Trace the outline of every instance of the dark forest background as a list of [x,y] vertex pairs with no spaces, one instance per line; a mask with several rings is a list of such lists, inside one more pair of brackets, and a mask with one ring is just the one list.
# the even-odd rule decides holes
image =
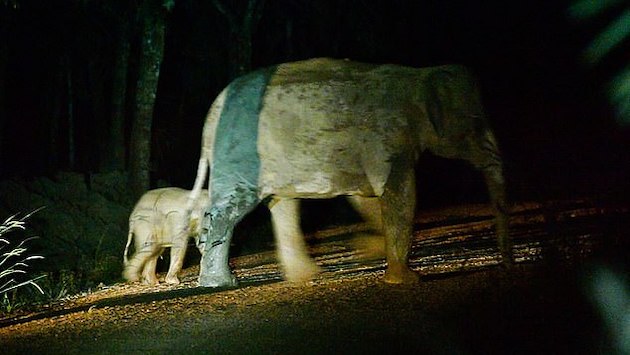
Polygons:
[[[594,65],[587,65],[582,52],[619,13],[622,4],[585,21],[577,21],[568,16],[569,1],[323,0],[56,0],[0,0],[0,179],[0,216],[47,206],[33,218],[34,228],[43,240],[39,249],[57,269],[92,271],[104,263],[109,276],[117,274],[126,233],[126,218],[133,202],[146,189],[161,186],[193,187],[204,117],[215,96],[233,78],[252,69],[283,62],[324,56],[376,63],[390,63],[418,67],[455,63],[468,65],[480,80],[487,112],[504,153],[510,195],[513,200],[572,198],[588,196],[626,197],[630,162],[629,131],[617,117],[607,94],[607,84],[627,63],[628,43],[608,52],[606,58]],[[418,172],[420,208],[442,204],[483,201],[485,192],[476,173],[457,163],[424,156]],[[54,254],[50,245],[68,249]]]
[[520,166],[523,161],[535,161],[538,166],[551,164],[557,168],[598,162],[609,163],[611,143],[617,130],[603,90],[619,65],[586,67],[580,56],[604,21],[577,23],[567,17],[568,2],[523,1],[497,2],[475,1],[284,1],[217,1],[178,0],[171,3],[160,1],[57,1],[17,0],[4,2],[2,9],[2,56],[0,63],[2,130],[0,172],[4,177],[17,175],[34,176],[65,170],[92,173],[130,168],[133,115],[141,114],[138,81],[143,59],[144,26],[163,34],[163,55],[152,117],[150,167],[152,180],[161,179],[185,187],[193,182],[204,116],[215,96],[233,77],[251,69],[282,62],[325,56],[377,63],[393,63],[418,67],[460,62],[474,69],[482,84],[487,108],[508,160]]

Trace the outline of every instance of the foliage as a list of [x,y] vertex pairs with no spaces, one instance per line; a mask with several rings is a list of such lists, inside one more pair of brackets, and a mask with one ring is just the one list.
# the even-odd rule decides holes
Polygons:
[[164,0],[162,6],[168,11],[172,11],[175,6],[175,0]]
[[[620,0],[607,0],[603,1],[587,0],[581,0],[576,2],[570,7],[569,12],[572,17],[578,20],[591,20],[600,18],[605,16],[610,12],[621,12],[621,14],[609,22],[605,28],[599,33],[584,52],[585,58],[587,62],[594,65],[603,61],[605,57],[610,56],[613,51],[619,47],[630,38],[630,7],[623,9],[624,1]],[[628,65],[611,80],[609,87],[609,99],[616,106],[619,119],[623,124],[630,124],[630,65]]]
[[3,0],[0,3],[6,7],[10,7],[14,9],[17,9],[19,6],[19,2],[16,0]]
[[80,289],[79,287],[80,281],[75,272],[68,270],[62,270],[58,272],[50,272],[46,274],[47,277],[40,285],[43,291],[44,301],[54,301],[62,299],[73,294],[78,293]]
[[29,301],[50,301],[105,284],[118,281],[122,272],[122,257],[127,233],[127,220],[131,205],[126,187],[126,175],[118,173],[94,174],[87,177],[82,174],[70,173],[59,173],[54,178],[16,179],[0,181],[0,216],[4,213],[9,214],[11,210],[23,210],[35,206],[46,205],[46,209],[38,213],[29,222],[29,230],[44,237],[32,241],[29,249],[46,257],[35,265],[37,272],[47,275],[39,284],[45,293],[28,295],[28,290],[20,291],[21,296],[31,296]]
[[43,256],[33,255],[27,255],[26,243],[34,238],[25,238],[16,245],[5,236],[13,231],[25,229],[25,220],[29,218],[35,211],[20,218],[16,215],[12,215],[4,221],[0,227],[0,294],[5,294],[9,291],[16,289],[23,286],[30,285],[36,288],[43,294],[43,292],[36,281],[44,276],[29,278],[21,281],[17,276],[20,275],[26,275],[29,266],[29,262],[33,260],[43,259]]
[[4,293],[0,301],[0,311],[7,313],[11,313],[25,305],[25,302],[18,298],[17,293],[15,288],[14,290]]
[[6,313],[10,313],[23,306],[26,302],[18,296],[17,292],[19,288],[29,285],[43,295],[45,293],[37,282],[46,275],[42,275],[33,277],[31,272],[28,271],[30,262],[34,260],[43,259],[43,256],[33,255],[28,255],[28,249],[26,245],[35,238],[26,238],[14,243],[13,239],[8,238],[7,235],[19,230],[25,230],[25,222],[35,211],[20,218],[15,214],[6,219],[0,226],[0,310]]

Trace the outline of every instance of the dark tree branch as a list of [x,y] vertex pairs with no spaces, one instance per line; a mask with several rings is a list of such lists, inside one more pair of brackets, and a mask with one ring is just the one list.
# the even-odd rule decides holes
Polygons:
[[231,30],[232,30],[238,27],[237,24],[236,18],[234,14],[226,8],[220,0],[212,0],[212,2],[215,7],[219,12],[225,16],[228,21],[229,26]]
[[265,3],[265,0],[249,0],[246,14],[243,20],[243,27],[247,28],[248,31],[251,32],[261,20],[264,7]]

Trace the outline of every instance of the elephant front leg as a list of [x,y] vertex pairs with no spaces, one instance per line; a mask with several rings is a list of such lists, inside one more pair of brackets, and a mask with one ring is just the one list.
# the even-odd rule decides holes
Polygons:
[[509,234],[509,213],[506,201],[504,181],[501,166],[490,166],[483,169],[485,179],[488,189],[493,209],[494,209],[496,224],[495,228],[498,240],[498,244],[502,259],[502,265],[510,269],[514,263],[514,259],[512,249],[512,241]]
[[513,265],[514,261],[512,250],[512,241],[509,234],[509,209],[506,200],[505,184],[503,170],[503,163],[500,152],[497,146],[496,140],[490,131],[486,131],[481,135],[474,137],[473,142],[468,150],[469,155],[466,159],[483,173],[496,219],[496,225],[495,227],[498,240],[498,244],[502,259],[502,264],[509,269]]
[[395,167],[390,174],[384,193],[380,198],[383,227],[386,242],[387,268],[384,277],[384,282],[393,284],[410,283],[415,283],[419,281],[419,275],[408,267],[408,259],[411,243],[413,221],[415,213],[415,180],[413,167]]
[[187,249],[188,236],[188,231],[185,229],[181,229],[175,236],[173,239],[170,254],[170,263],[168,272],[165,278],[165,282],[169,284],[179,284],[180,282],[178,275],[182,268]]

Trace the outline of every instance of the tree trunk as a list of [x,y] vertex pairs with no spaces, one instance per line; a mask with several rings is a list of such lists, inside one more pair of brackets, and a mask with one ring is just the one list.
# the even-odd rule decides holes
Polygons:
[[62,155],[62,144],[61,127],[64,121],[64,112],[66,101],[65,95],[66,77],[66,61],[63,56],[58,61],[52,83],[46,96],[50,106],[48,110],[50,116],[48,130],[49,137],[48,142],[48,160],[47,171],[52,172],[60,168]]
[[228,73],[230,80],[243,75],[250,71],[252,67],[251,58],[252,52],[251,33],[242,31],[238,32],[231,33],[230,45],[231,44],[228,50]]
[[285,24],[285,41],[286,47],[285,51],[285,55],[286,59],[293,58],[294,51],[293,42],[293,20],[292,18],[288,18]]
[[87,58],[86,72],[87,97],[91,108],[90,113],[92,120],[92,124],[87,136],[91,138],[92,142],[96,145],[92,154],[96,153],[94,161],[85,161],[83,168],[89,171],[104,171],[104,162],[111,148],[108,141],[108,134],[111,127],[110,117],[107,113],[107,107],[109,103],[105,100],[106,94],[106,89],[104,85],[106,79],[100,71],[101,69],[99,59],[94,57]]
[[125,125],[125,102],[127,90],[127,84],[128,62],[130,51],[130,46],[127,28],[127,24],[123,24],[118,37],[118,46],[114,66],[114,76],[112,86],[112,102],[111,123],[109,128],[107,141],[109,149],[103,159],[102,171],[122,171],[125,167],[125,141],[124,137]]
[[157,93],[160,68],[163,57],[165,33],[165,17],[159,1],[145,0],[140,6],[139,16],[141,41],[141,55],[138,65],[138,76],[135,109],[132,126],[130,148],[130,181],[132,193],[137,197],[141,196],[150,186],[150,168],[151,134],[153,115],[153,111]]
[[3,168],[4,150],[3,143],[7,134],[5,130],[7,120],[6,113],[6,87],[8,55],[9,48],[8,41],[8,36],[10,23],[9,5],[5,4],[6,5],[0,5],[0,173],[3,173]]
[[220,0],[213,0],[213,4],[218,11],[225,16],[230,30],[230,34],[228,52],[228,71],[229,79],[242,75],[250,71],[252,67],[252,37],[256,26],[260,20],[264,6],[266,0],[248,0],[245,8],[240,19],[236,13],[229,8]]
[[5,129],[7,119],[6,116],[6,84],[7,50],[7,46],[5,42],[5,36],[1,34],[0,41],[0,109],[0,174],[3,173],[3,168],[4,150],[3,143],[6,138],[5,137],[6,134]]
[[66,75],[67,105],[67,140],[68,150],[67,152],[68,170],[73,171],[75,167],[75,135],[74,112],[74,98],[73,79],[72,74],[73,70],[72,65],[68,59],[66,65],[67,70]]

